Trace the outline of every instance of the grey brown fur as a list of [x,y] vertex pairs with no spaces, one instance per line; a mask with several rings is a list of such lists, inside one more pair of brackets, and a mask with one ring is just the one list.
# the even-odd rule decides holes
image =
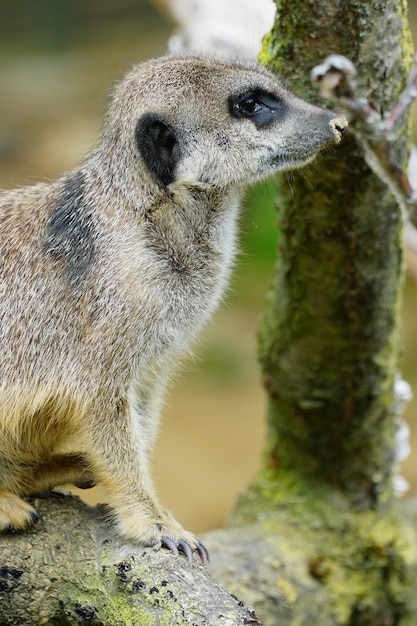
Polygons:
[[149,459],[156,436],[163,393],[171,373],[217,305],[227,284],[235,252],[236,224],[242,187],[282,169],[299,166],[311,159],[318,149],[340,141],[347,121],[297,99],[271,73],[258,67],[186,56],[168,56],[136,66],[116,88],[101,143],[81,167],[50,184],[40,184],[0,195],[0,326],[2,348],[0,354],[0,529],[25,529],[37,514],[22,497],[64,482],[99,481],[107,491],[120,532],[133,542],[179,549],[189,556],[194,549],[205,560],[205,549],[158,502],[149,473]]

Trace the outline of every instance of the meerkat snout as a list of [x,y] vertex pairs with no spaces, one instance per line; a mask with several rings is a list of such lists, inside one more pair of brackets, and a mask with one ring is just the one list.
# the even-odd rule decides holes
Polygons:
[[336,143],[340,143],[344,136],[348,123],[344,116],[340,116],[329,121],[334,131]]
[[23,497],[61,483],[98,481],[106,489],[119,532],[132,541],[146,545],[163,546],[191,557],[193,551],[207,561],[206,548],[159,504],[150,476],[149,459],[157,433],[161,401],[172,371],[215,309],[227,285],[233,263],[240,198],[244,186],[281,170],[305,164],[323,147],[341,141],[347,121],[297,98],[270,72],[255,65],[186,56],[168,56],[136,66],[116,88],[100,144],[80,167],[49,184],[39,184],[0,195],[0,288],[2,294],[0,312],[0,530],[23,529],[34,521],[36,513]]

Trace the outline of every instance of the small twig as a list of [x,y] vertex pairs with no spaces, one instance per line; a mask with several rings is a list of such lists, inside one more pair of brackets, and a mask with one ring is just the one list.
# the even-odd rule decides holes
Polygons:
[[[399,204],[405,221],[410,220],[417,228],[417,190],[413,188],[408,176],[399,165],[395,159],[393,147],[398,129],[410,107],[417,97],[417,65],[413,69],[409,81],[392,110],[386,117],[382,118],[373,103],[365,99],[360,99],[355,95],[356,88],[354,78],[356,74],[356,67],[347,59],[339,55],[332,55],[325,59],[324,63],[315,67],[311,74],[311,79],[319,84],[322,95],[327,98],[337,99],[340,106],[348,110],[351,114],[351,129],[364,152],[364,156],[369,166],[380,179],[387,185]],[[363,123],[355,125],[355,120]]]
[[[417,66],[415,65],[412,71],[409,81],[407,85],[401,94],[398,101],[386,118],[384,124],[386,131],[389,132],[396,129],[410,108],[417,96]],[[415,63],[417,63],[417,54],[414,59]]]

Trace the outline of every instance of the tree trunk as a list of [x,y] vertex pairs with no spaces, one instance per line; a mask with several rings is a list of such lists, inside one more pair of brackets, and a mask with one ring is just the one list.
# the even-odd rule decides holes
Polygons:
[[[403,280],[402,235],[403,226],[399,209],[384,184],[371,173],[353,139],[348,137],[335,155],[329,155],[305,174],[296,174],[290,188],[281,182],[279,195],[281,233],[279,261],[275,282],[264,318],[260,339],[260,355],[270,402],[268,447],[263,468],[273,477],[287,472],[326,482],[341,490],[358,510],[372,508],[389,495],[395,430],[394,389],[399,348],[399,312]],[[358,93],[373,101],[382,113],[392,107],[409,74],[411,49],[402,3],[378,1],[310,4],[279,1],[277,23],[262,57],[271,54],[270,65],[280,70],[298,92],[314,97],[309,81],[309,72],[325,55],[334,52],[348,56],[358,68]],[[397,144],[399,158],[403,159],[407,138],[405,131]]]

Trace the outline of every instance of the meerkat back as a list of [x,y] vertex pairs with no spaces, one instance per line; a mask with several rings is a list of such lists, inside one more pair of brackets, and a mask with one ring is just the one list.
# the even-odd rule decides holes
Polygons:
[[323,147],[341,140],[347,121],[297,99],[275,76],[253,64],[245,65],[190,56],[168,56],[136,66],[116,88],[100,145],[80,167],[50,184],[41,184],[0,195],[0,330],[2,342],[0,364],[0,530],[24,529],[36,520],[36,513],[24,496],[70,481],[81,485],[99,481],[106,490],[118,531],[131,541],[182,551],[189,559],[195,551],[204,562],[208,551],[159,504],[149,471],[149,459],[157,432],[161,401],[172,370],[218,304],[228,280],[235,252],[236,224],[242,187],[284,169],[300,166],[312,158]]

